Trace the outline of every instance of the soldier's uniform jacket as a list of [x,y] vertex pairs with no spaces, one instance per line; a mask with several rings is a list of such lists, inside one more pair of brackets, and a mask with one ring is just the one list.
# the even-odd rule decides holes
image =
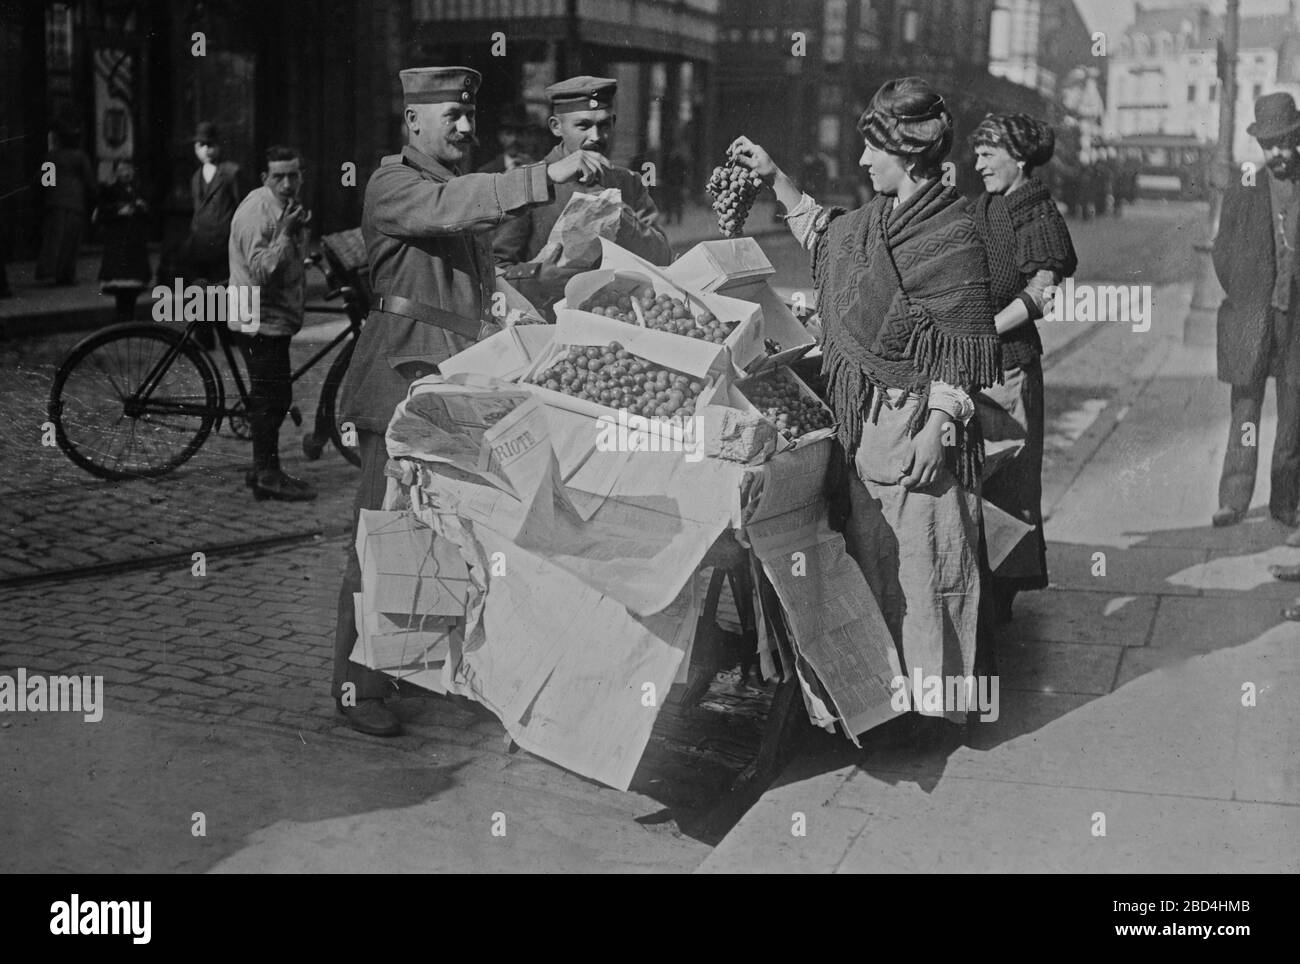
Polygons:
[[[512,265],[532,260],[547,243],[551,230],[575,191],[597,193],[612,186],[621,190],[623,201],[636,218],[623,218],[616,243],[655,265],[668,265],[672,259],[672,252],[665,235],[656,225],[658,213],[649,191],[638,175],[626,168],[611,166],[603,175],[603,183],[589,186],[569,182],[555,186],[555,197],[552,203],[534,208],[502,225],[494,234],[492,249],[497,265]],[[547,165],[562,160],[566,155],[558,144],[542,161]]]
[[[488,233],[511,214],[551,200],[555,195],[544,164],[528,165],[504,174],[458,174],[408,145],[401,154],[385,157],[366,185],[362,224],[376,306],[385,295],[449,312],[476,326],[488,318],[495,279]],[[411,380],[432,372],[437,364],[469,346],[474,339],[405,314],[376,308],[369,313],[340,391],[339,417],[362,431],[385,432],[396,405],[405,398]]]

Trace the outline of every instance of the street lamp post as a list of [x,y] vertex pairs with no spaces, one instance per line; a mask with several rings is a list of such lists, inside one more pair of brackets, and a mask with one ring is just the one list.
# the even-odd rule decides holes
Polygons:
[[1196,243],[1198,272],[1194,288],[1191,309],[1184,325],[1183,341],[1189,344],[1211,344],[1215,343],[1217,311],[1224,295],[1215,275],[1211,258],[1225,192],[1235,176],[1233,153],[1237,91],[1236,73],[1240,0],[1227,0],[1222,47],[1219,58],[1219,73],[1222,84],[1220,103],[1218,139],[1210,173],[1210,209],[1204,237]]

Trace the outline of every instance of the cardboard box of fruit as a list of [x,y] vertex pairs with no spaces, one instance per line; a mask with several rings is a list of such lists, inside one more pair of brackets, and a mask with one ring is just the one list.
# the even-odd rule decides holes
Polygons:
[[744,406],[753,413],[772,423],[778,431],[777,452],[810,445],[829,437],[834,431],[834,417],[832,412],[810,388],[789,368],[783,366],[736,382],[731,385],[730,398],[733,406]]
[[733,352],[735,363],[741,371],[752,373],[791,364],[815,346],[816,340],[767,281],[776,271],[754,238],[744,238],[701,242],[682,255],[665,272],[670,279],[684,287],[712,294],[726,293],[727,297],[755,303],[761,308],[758,345],[762,350],[742,357]]
[[689,339],[582,312],[558,312],[553,344],[520,380],[548,405],[594,417],[617,417],[620,407],[635,415],[680,418],[697,414],[720,394],[724,404],[730,372],[726,351],[719,345],[696,339]]
[[[715,293],[704,292],[673,280],[666,271],[602,238],[603,256],[601,270],[576,276],[568,282],[564,299],[556,305],[557,319],[560,310],[586,310],[599,307],[602,314],[636,325],[643,324],[677,336],[705,340],[719,340],[727,347],[738,370],[743,370],[742,358],[747,361],[763,355],[761,339],[762,309],[757,303]],[[641,279],[641,290],[631,283],[632,278]]]

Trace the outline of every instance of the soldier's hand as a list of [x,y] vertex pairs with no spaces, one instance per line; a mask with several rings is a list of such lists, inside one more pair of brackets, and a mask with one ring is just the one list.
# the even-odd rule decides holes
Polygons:
[[609,160],[603,155],[593,151],[579,150],[558,161],[548,165],[547,174],[554,183],[564,183],[575,180],[584,184],[598,183],[604,173],[610,166]]

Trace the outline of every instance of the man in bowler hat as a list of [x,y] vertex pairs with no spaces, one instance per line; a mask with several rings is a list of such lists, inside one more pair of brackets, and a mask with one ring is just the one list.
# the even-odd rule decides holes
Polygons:
[[[387,454],[384,435],[396,405],[404,399],[411,381],[437,371],[437,365],[496,329],[490,314],[496,284],[488,233],[508,217],[554,201],[556,185],[584,177],[596,179],[609,165],[602,154],[582,149],[558,160],[524,165],[502,174],[464,173],[475,138],[476,96],[482,77],[469,67],[444,67],[401,70],[407,143],[400,154],[384,157],[365,189],[362,226],[375,298],[340,390],[339,421],[352,423],[357,429],[362,471],[354,506],[354,527],[361,509],[380,509],[384,497]],[[349,542],[349,563],[340,591],[334,660],[333,694],[338,708],[356,731],[383,737],[401,732],[400,721],[382,700],[394,688],[389,677],[350,661],[357,636],[353,595],[361,589],[360,565]]]
[[1291,95],[1279,92],[1262,95],[1255,103],[1255,121],[1247,128],[1265,154],[1266,164],[1255,179],[1235,180],[1225,195],[1218,234],[1213,246],[1213,264],[1226,295],[1219,309],[1217,324],[1217,363],[1219,380],[1231,385],[1231,414],[1227,447],[1219,488],[1219,507],[1211,519],[1216,527],[1239,523],[1249,508],[1255,485],[1260,417],[1267,378],[1274,376],[1277,400],[1277,427],[1270,470],[1269,512],[1284,527],[1295,528],[1300,494],[1300,327],[1295,320],[1300,310],[1300,272],[1296,257],[1300,246],[1300,114]]

